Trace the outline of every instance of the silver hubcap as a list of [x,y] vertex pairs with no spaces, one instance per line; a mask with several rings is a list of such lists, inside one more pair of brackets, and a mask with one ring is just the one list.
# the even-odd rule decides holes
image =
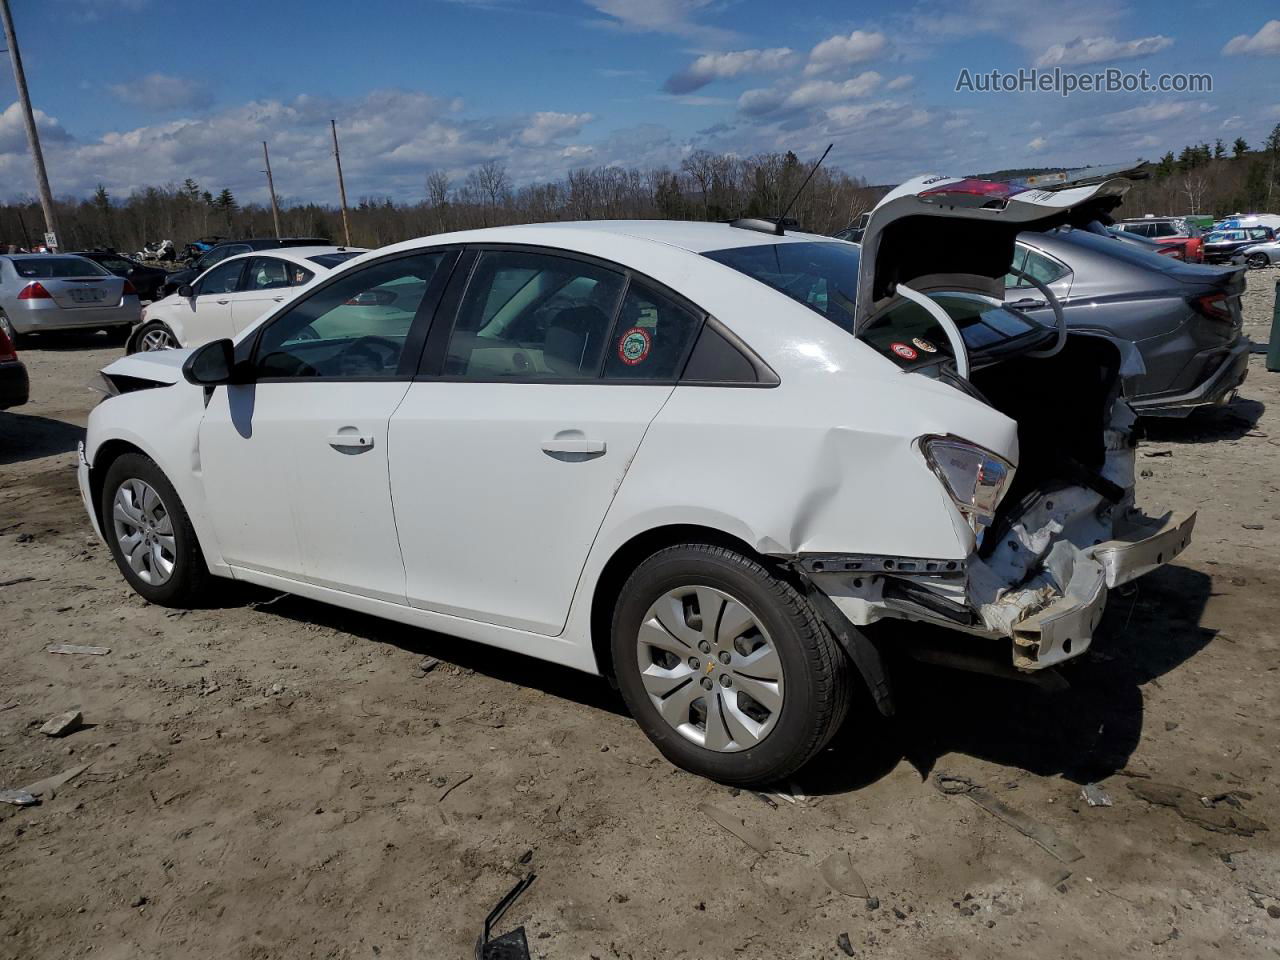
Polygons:
[[172,335],[167,329],[157,328],[147,332],[141,339],[139,348],[143,351],[153,351],[176,348],[177,344]]
[[156,491],[146,482],[136,478],[125,480],[117,490],[113,504],[113,526],[118,545],[127,562],[140,579],[153,586],[163,585],[172,575],[176,559],[176,548],[171,517]]
[[638,633],[637,654],[641,679],[653,705],[666,722],[689,741],[716,752],[736,752],[759,744],[772,730],[781,712],[784,692],[781,664],[773,642],[759,620],[744,604],[720,590],[703,586],[686,586],[664,593],[648,610]]

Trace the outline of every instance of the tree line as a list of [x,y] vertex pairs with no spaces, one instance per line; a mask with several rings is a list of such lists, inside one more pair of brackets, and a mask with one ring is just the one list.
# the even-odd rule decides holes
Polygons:
[[[762,154],[745,158],[699,150],[687,156],[677,168],[628,169],[611,166],[570,170],[562,179],[516,186],[502,161],[488,161],[456,178],[439,169],[426,173],[421,199],[407,203],[377,196],[362,196],[349,213],[352,245],[374,247],[414,237],[479,227],[564,220],[653,219],[723,220],[739,216],[777,216],[799,189],[812,164],[790,152]],[[239,203],[230,189],[207,190],[191,178],[178,185],[151,186],[119,199],[100,185],[91,198],[61,197],[56,203],[62,249],[114,248],[123,252],[139,251],[147,242],[170,238],[178,246],[203,237],[249,238],[274,235],[270,205]],[[820,167],[788,215],[815,233],[833,233],[856,221],[883,192],[840,169]],[[345,239],[338,207],[314,203],[292,203],[280,207],[280,227],[284,236],[324,237],[340,244]],[[34,198],[0,205],[0,241],[33,249],[43,235],[43,218]]]

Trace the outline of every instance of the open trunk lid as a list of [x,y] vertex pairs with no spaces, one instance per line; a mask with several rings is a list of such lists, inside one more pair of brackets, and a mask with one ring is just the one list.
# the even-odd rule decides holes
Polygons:
[[854,332],[860,332],[894,295],[899,283],[918,291],[945,290],[1004,299],[1004,278],[1014,262],[1016,236],[1023,231],[1044,231],[1067,223],[1081,228],[1106,215],[1120,203],[1131,182],[1114,178],[1094,185],[1056,189],[1031,189],[1006,183],[934,175],[912,179],[889,192],[872,211],[863,234],[854,320]]

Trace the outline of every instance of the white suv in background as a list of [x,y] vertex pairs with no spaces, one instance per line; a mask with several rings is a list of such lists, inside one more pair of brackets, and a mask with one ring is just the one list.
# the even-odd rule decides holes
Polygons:
[[256,251],[227,258],[200,275],[192,284],[182,286],[174,293],[147,306],[142,313],[142,321],[130,336],[127,345],[127,353],[194,346],[225,337],[233,337],[257,319],[338,266],[367,251],[363,248],[312,246]]

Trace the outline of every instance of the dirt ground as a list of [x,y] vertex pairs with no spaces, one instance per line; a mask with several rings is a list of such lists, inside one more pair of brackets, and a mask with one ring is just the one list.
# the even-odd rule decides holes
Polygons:
[[[842,958],[841,934],[860,958],[1259,957],[1280,954],[1280,694],[1280,382],[1256,354],[1239,400],[1212,416],[1154,427],[1139,452],[1144,503],[1200,510],[1193,544],[1178,561],[1114,595],[1093,651],[1064,671],[1071,688],[1054,694],[1026,684],[916,667],[897,675],[902,716],[890,726],[859,716],[793,787],[800,799],[735,792],[672,769],[646,741],[603,680],[299,599],[256,592],[231,593],[222,607],[185,613],[149,606],[129,591],[85,520],[74,483],[74,446],[95,396],[84,387],[121,348],[95,336],[27,348],[33,402],[0,416],[0,787],[20,787],[88,762],[89,768],[35,808],[0,805],[0,958],[469,958],[486,913],[523,874],[538,876],[497,929],[524,925],[537,958]],[[978,804],[986,796],[1004,803],[1084,854],[1065,863]],[[1278,270],[1250,274],[1249,333],[1265,344]],[[846,852],[873,900],[841,895],[823,882],[820,863]],[[59,740],[39,734],[48,717],[78,706],[87,727]],[[935,786],[938,772],[968,778],[986,794],[946,795]],[[59,642],[108,645],[105,657],[47,654]],[[1114,805],[1091,807],[1080,798],[1083,783],[1100,783]],[[712,820],[704,804],[720,809],[763,854]],[[428,653],[444,663],[423,677],[414,670]]]

